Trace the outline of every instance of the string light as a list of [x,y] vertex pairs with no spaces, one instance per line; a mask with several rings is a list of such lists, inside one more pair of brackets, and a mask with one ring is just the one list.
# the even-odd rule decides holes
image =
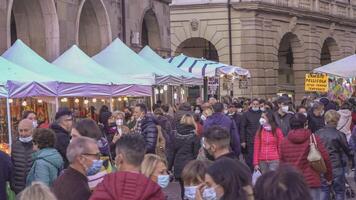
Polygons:
[[74,101],[75,103],[79,103],[80,101],[77,97]]
[[166,92],[168,90],[168,86],[166,85],[165,84],[163,88]]
[[177,93],[174,93],[174,99],[178,99],[178,97]]
[[121,102],[122,100],[121,96],[120,98],[119,96],[118,101]]
[[9,102],[10,104],[13,103],[13,99],[9,99]]
[[27,103],[25,99],[22,103],[22,106],[25,106],[23,107],[27,106]]
[[164,92],[164,90],[162,88],[160,91],[160,94],[163,94]]
[[124,97],[124,101],[128,101],[128,97]]
[[158,89],[154,89],[154,91],[156,95],[159,94],[159,90]]
[[88,104],[89,102],[89,100],[85,99],[84,102],[84,104]]
[[69,100],[67,98],[63,98],[62,97],[61,102],[67,102]]
[[102,102],[105,103],[105,99],[101,99]]
[[38,103],[42,104],[43,102],[43,100],[39,99],[38,98]]
[[94,97],[92,100],[93,103],[96,103],[97,101],[96,97],[95,99]]

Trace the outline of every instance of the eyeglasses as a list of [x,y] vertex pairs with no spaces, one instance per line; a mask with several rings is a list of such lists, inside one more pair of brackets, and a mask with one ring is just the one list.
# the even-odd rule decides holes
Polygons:
[[20,129],[17,131],[22,132],[27,132],[31,130],[29,129]]
[[81,155],[90,156],[94,156],[98,159],[100,159],[101,155],[102,156],[100,152],[92,154],[88,153],[85,153]]

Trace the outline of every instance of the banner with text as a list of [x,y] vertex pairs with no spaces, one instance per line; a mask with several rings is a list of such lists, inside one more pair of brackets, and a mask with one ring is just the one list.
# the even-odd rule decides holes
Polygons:
[[328,92],[328,75],[326,74],[321,74],[311,73],[305,75],[305,91],[310,92]]

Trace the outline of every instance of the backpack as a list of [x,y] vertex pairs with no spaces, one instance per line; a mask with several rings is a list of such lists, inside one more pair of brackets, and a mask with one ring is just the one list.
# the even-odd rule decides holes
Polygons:
[[157,140],[156,144],[155,153],[162,158],[162,159],[167,160],[166,153],[166,140],[164,136],[164,131],[160,125],[156,125],[157,129]]

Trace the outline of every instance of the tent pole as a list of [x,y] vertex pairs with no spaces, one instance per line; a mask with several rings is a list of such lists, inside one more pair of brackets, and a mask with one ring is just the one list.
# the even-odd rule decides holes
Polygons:
[[110,112],[113,112],[113,99],[111,95],[109,101],[110,108]]
[[9,99],[10,100],[8,96],[6,100],[7,108],[7,119],[8,133],[8,137],[10,149],[11,149],[12,141],[12,132],[11,127],[12,129],[11,122],[11,115],[10,111],[11,111],[10,107],[10,103]]
[[[151,106],[149,110],[152,110],[153,107],[153,98],[154,97],[150,96],[150,104]],[[152,112],[153,112],[154,111],[152,111]]]
[[59,109],[59,104],[58,97],[57,95],[55,98],[55,107],[57,113]]

